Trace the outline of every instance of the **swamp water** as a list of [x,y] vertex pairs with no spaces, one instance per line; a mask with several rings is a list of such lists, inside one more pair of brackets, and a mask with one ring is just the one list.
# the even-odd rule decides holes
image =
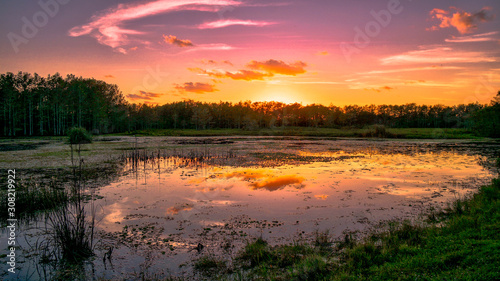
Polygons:
[[[488,164],[498,151],[499,143],[439,141],[400,141],[332,140],[289,138],[227,138],[223,139],[203,138],[141,138],[136,141],[132,138],[120,138],[112,142],[117,152],[113,159],[120,163],[119,173],[111,182],[93,189],[97,214],[95,259],[87,264],[84,270],[87,278],[124,278],[132,280],[148,274],[163,276],[192,274],[192,261],[206,254],[233,256],[248,242],[260,236],[272,244],[312,240],[316,231],[328,231],[336,239],[348,232],[356,232],[360,235],[386,221],[396,219],[422,220],[420,216],[431,208],[445,208],[448,202],[474,192],[493,178],[494,172]],[[34,262],[30,247],[43,236],[38,228],[45,223],[40,221],[23,226],[18,233],[20,269],[16,275],[4,275],[3,278],[37,280],[51,275]],[[114,247],[111,260],[102,258],[109,247]]]

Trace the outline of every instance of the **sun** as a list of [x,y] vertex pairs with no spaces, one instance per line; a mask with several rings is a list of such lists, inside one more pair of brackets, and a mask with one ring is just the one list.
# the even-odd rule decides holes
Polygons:
[[302,101],[298,93],[293,90],[288,88],[278,87],[269,87],[269,88],[262,92],[257,98],[261,101],[274,101],[283,103],[287,104],[291,104],[296,103],[296,102],[301,103]]

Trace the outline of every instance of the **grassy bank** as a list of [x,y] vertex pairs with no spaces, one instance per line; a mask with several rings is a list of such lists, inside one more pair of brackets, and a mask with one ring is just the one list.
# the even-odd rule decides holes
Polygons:
[[406,222],[389,224],[384,231],[374,232],[361,241],[354,241],[348,234],[342,241],[332,241],[327,233],[318,233],[313,243],[297,243],[290,245],[269,246],[262,238],[248,243],[231,262],[222,258],[208,255],[201,258],[195,263],[195,268],[201,276],[211,280],[500,280],[500,179],[495,179],[491,185],[482,187],[478,193],[468,199],[454,201],[447,209],[429,214],[428,222],[417,225]]
[[254,136],[302,136],[325,137],[366,137],[397,138],[420,139],[468,139],[479,138],[470,131],[465,129],[445,129],[423,128],[389,128],[373,126],[373,127],[359,129],[355,128],[340,129],[328,128],[292,127],[254,130],[230,129],[209,129],[205,130],[183,129],[167,129],[145,130],[126,133],[120,135],[157,136]]

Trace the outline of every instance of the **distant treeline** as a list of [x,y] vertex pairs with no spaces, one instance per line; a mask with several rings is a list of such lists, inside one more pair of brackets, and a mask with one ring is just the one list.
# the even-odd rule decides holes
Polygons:
[[500,93],[491,105],[472,104],[451,106],[437,105],[417,105],[413,103],[404,105],[369,105],[365,106],[351,105],[342,107],[314,104],[305,106],[298,103],[286,104],[279,102],[252,102],[248,101],[236,103],[223,102],[215,103],[205,103],[188,100],[161,105],[131,104],[127,102],[117,86],[102,81],[69,75],[64,78],[58,74],[42,77],[36,74],[20,72],[16,74],[10,73],[0,75],[0,120],[2,136],[64,135],[69,128],[77,126],[85,128],[95,134],[104,133],[115,133],[148,129],[194,129],[235,128],[247,130],[287,126],[340,128],[345,127],[362,127],[377,124],[395,128],[467,128],[488,136],[499,136],[500,112]]

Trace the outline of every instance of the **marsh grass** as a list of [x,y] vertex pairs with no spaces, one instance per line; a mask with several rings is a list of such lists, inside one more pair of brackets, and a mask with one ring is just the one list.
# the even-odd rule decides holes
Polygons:
[[[37,180],[19,181],[16,190],[16,218],[20,220],[29,220],[34,219],[39,215],[47,212],[54,211],[66,205],[70,200],[70,195],[64,188],[60,188],[53,178],[50,182],[46,183]],[[4,221],[8,219],[7,206],[7,200],[1,200],[0,207],[2,211],[0,220]],[[8,197],[3,195],[6,191],[2,190],[2,198],[6,198]]]
[[227,274],[229,268],[227,264],[227,261],[212,254],[206,254],[195,261],[194,266],[194,270],[200,273],[205,276],[212,277],[223,274]]
[[88,215],[85,208],[80,201],[80,203],[74,203],[64,208],[61,208],[48,216],[48,223],[50,226],[50,231],[51,237],[48,241],[56,247],[60,252],[60,257],[65,261],[72,263],[77,263],[90,257],[93,255],[93,238],[95,223],[93,210],[91,210],[90,221],[86,221]]
[[[82,128],[73,128],[68,132],[71,149],[73,177],[73,181],[69,192],[70,196],[69,202],[49,213],[46,216],[45,230],[47,239],[41,245],[42,250],[51,252],[56,261],[58,266],[63,265],[79,265],[89,258],[93,255],[95,220],[95,209],[92,188],[90,191],[90,200],[85,188],[84,167],[80,152],[82,144],[91,142],[91,136]],[[78,166],[75,165],[73,157],[73,145],[78,145]]]
[[[407,221],[393,221],[386,224],[385,229],[378,228],[358,241],[349,233],[337,241],[333,241],[327,232],[316,232],[313,241],[309,243],[294,243],[290,245],[270,246],[262,237],[250,242],[236,255],[236,261],[228,272],[238,272],[247,280],[500,280],[500,210],[500,179],[495,179],[491,184],[480,188],[479,192],[467,198],[460,198],[451,203],[444,210],[434,210],[428,215],[433,219],[429,222],[414,223]],[[227,274],[210,280],[234,280],[233,275]],[[212,268],[217,268],[216,263],[205,261]]]
[[118,134],[117,135],[157,136],[182,136],[187,137],[230,136],[289,136],[332,137],[370,138],[374,137],[393,138],[416,139],[475,139],[479,137],[470,130],[466,129],[454,128],[435,129],[433,128],[388,128],[381,125],[375,125],[367,128],[325,128],[303,127],[281,127],[255,130],[231,129],[209,129],[205,130],[183,129],[155,129],[136,131],[128,133]]

